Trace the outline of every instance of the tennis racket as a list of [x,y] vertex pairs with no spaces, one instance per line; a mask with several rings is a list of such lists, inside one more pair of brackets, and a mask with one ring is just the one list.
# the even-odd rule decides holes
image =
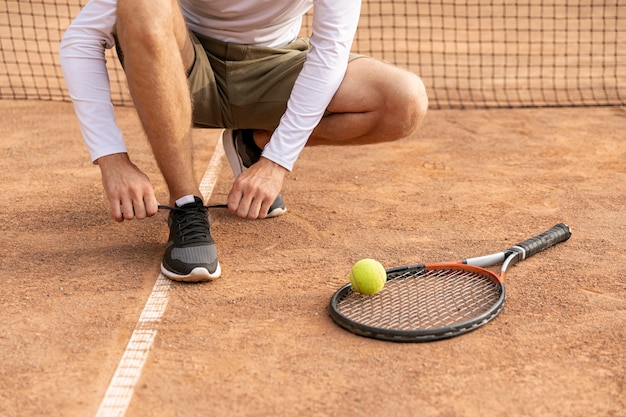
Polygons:
[[[561,223],[540,234],[501,252],[454,262],[413,265],[387,269],[388,280],[384,288],[376,295],[362,295],[352,290],[351,285],[347,284],[335,292],[330,301],[330,315],[337,324],[347,330],[358,335],[384,340],[403,342],[424,342],[440,340],[461,335],[481,327],[495,318],[503,310],[505,298],[504,280],[508,268],[520,261],[568,239],[572,235],[568,225]],[[484,268],[500,264],[500,275]]]

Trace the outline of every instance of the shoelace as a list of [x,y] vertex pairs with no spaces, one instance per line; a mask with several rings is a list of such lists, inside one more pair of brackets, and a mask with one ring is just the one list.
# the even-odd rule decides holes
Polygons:
[[207,215],[207,211],[211,206],[197,206],[186,208],[175,207],[159,205],[158,209],[167,209],[174,213],[172,227],[177,227],[181,239],[181,243],[185,244],[198,243],[204,243],[210,240],[209,225]]
[[[227,204],[212,204],[214,205],[202,206],[207,209],[214,208],[227,208]],[[181,208],[175,207],[173,207],[165,205],[158,205],[158,209],[173,210],[177,210]]]

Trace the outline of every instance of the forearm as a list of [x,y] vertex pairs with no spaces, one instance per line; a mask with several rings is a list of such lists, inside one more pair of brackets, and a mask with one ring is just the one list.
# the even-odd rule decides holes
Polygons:
[[88,148],[92,161],[109,154],[127,152],[121,132],[115,122],[114,110],[110,100],[110,88],[104,52],[105,48],[113,46],[113,30],[115,23],[115,2],[108,0],[92,0],[82,10],[67,30],[60,45],[59,56],[69,94],[74,104],[75,111],[80,124],[81,132]]
[[302,70],[296,81],[291,94],[286,111],[263,152],[263,156],[291,171],[313,130],[319,123],[342,81],[346,71],[351,47],[358,23],[360,8],[360,0],[348,0],[340,2],[333,0],[319,0],[315,5],[313,20],[313,35],[311,39],[311,47]]

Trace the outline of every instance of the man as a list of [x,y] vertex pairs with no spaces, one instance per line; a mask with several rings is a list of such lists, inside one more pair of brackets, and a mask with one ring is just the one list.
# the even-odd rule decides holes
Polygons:
[[[236,177],[227,199],[228,208],[239,216],[251,219],[273,217],[287,210],[280,194],[285,174],[292,169],[304,145],[354,145],[396,140],[413,132],[427,111],[427,98],[422,81],[413,74],[374,59],[349,54],[360,14],[360,0],[90,0],[67,30],[60,47],[61,62],[68,87],[93,162],[99,165],[112,216],[117,221],[146,218],[157,214],[158,206],[150,180],[130,160],[120,130],[115,124],[104,57],[105,48],[116,47],[124,68],[134,105],[169,190],[171,211],[168,221],[170,234],[161,268],[165,276],[178,281],[207,281],[218,277],[221,272],[206,210],[193,174],[190,133],[192,127],[226,128],[221,139]],[[313,6],[311,41],[297,39],[303,15]]]

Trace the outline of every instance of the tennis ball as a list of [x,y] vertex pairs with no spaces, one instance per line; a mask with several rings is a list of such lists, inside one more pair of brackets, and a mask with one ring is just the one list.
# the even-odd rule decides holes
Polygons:
[[386,270],[384,268],[378,261],[371,259],[361,259],[352,266],[350,276],[350,282],[354,291],[367,295],[372,295],[378,293],[385,285],[387,278]]

